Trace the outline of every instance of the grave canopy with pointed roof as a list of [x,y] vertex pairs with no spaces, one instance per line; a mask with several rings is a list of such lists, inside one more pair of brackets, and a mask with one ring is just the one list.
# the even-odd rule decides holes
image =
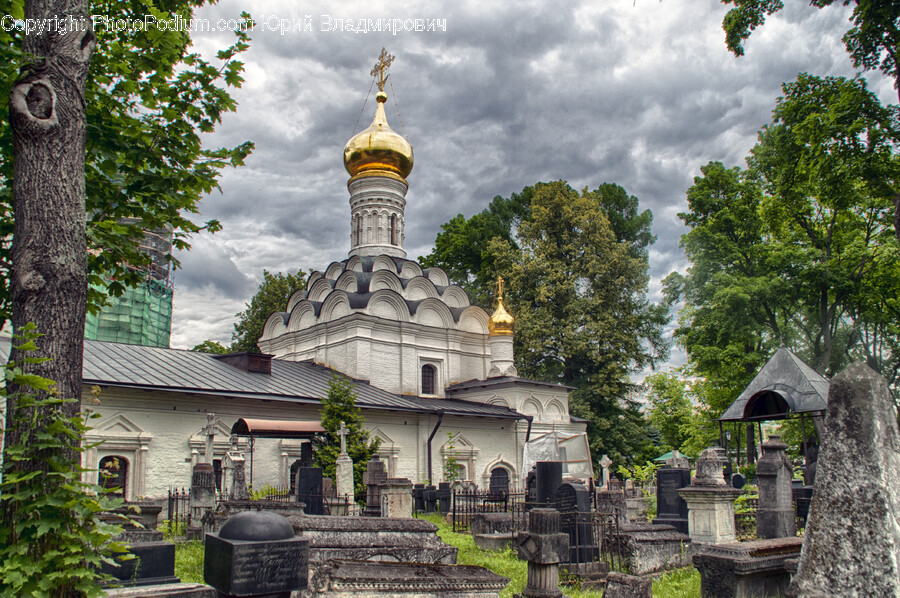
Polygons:
[[784,419],[793,414],[816,412],[824,412],[827,408],[829,382],[789,350],[782,346],[767,362],[748,386],[720,417],[720,421],[750,421]]

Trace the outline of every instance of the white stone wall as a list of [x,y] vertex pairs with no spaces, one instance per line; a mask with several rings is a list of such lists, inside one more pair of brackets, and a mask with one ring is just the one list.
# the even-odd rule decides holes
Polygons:
[[[88,449],[84,455],[85,467],[94,468],[105,455],[120,455],[129,461],[127,498],[162,497],[172,488],[189,488],[192,465],[204,456],[205,438],[202,432],[208,411],[216,414],[218,432],[215,441],[214,459],[223,459],[230,446],[227,433],[239,417],[304,420],[319,420],[318,406],[200,396],[158,391],[152,392],[103,388],[99,404],[91,407],[102,417],[92,420],[92,437],[105,440],[99,447]],[[454,455],[467,466],[467,476],[484,488],[491,468],[500,465],[510,470],[510,480],[517,480],[520,474],[521,456],[527,425],[524,420],[460,417],[447,415],[432,440],[432,483],[444,480],[444,459],[448,451],[448,431],[454,435]],[[364,409],[365,429],[382,440],[381,455],[388,464],[390,475],[409,478],[415,483],[424,483],[428,479],[427,440],[437,421],[437,415]],[[294,440],[258,439],[253,445],[253,481],[255,489],[265,485],[286,486],[290,464],[299,457],[299,442]],[[245,446],[247,477],[249,483],[251,456]],[[97,473],[93,472],[86,477],[96,482]]]

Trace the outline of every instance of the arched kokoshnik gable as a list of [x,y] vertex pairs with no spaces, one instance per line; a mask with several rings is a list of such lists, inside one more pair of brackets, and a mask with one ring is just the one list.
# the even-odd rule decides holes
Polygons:
[[747,387],[719,418],[720,426],[720,438],[722,434],[722,422],[747,422],[752,427],[755,421],[761,432],[761,421],[787,419],[796,416],[800,417],[803,425],[804,439],[804,453],[807,444],[805,424],[805,417],[810,416],[818,432],[821,433],[827,404],[829,382],[789,350],[782,346],[767,362]]

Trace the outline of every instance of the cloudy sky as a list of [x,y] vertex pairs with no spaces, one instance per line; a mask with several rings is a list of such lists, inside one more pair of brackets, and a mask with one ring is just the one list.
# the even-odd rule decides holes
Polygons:
[[[240,105],[208,139],[209,146],[230,146],[251,139],[257,147],[243,168],[223,173],[220,192],[202,201],[202,219],[218,218],[225,228],[219,233],[194,237],[192,251],[178,255],[183,267],[176,275],[172,346],[186,349],[208,338],[229,344],[236,314],[253,295],[265,269],[272,272],[320,269],[346,257],[349,246],[349,202],[341,150],[348,139],[371,122],[375,105],[369,73],[383,47],[396,56],[391,72],[387,115],[393,129],[407,136],[416,151],[406,210],[406,248],[411,258],[429,253],[440,225],[460,212],[467,217],[482,210],[495,195],[507,196],[539,181],[564,179],[576,188],[616,182],[652,210],[657,241],[651,253],[651,295],[658,299],[659,279],[687,264],[678,242],[685,231],[676,214],[686,208],[685,193],[701,166],[712,160],[741,166],[761,126],[769,121],[782,82],[793,80],[800,71],[823,75],[850,75],[855,72],[839,39],[848,26],[849,10],[836,6],[821,11],[795,0],[749,39],[746,57],[736,58],[726,50],[720,22],[728,8],[715,0],[620,0],[545,2],[307,2],[224,0],[196,15],[210,20],[234,18],[247,9],[259,23],[246,55],[245,84],[233,94]],[[445,19],[447,31],[353,32],[328,30],[339,20]],[[193,34],[196,48],[207,56],[230,43],[230,33]],[[897,102],[889,81],[875,74],[867,78],[884,102]],[[272,29],[282,19],[302,22],[309,15],[312,31],[282,32]]]

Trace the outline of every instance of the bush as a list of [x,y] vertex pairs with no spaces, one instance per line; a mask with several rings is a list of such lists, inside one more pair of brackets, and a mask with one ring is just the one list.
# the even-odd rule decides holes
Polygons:
[[[68,417],[60,407],[76,400],[54,396],[54,382],[38,376],[24,373],[20,363],[9,362],[5,367],[5,379],[17,388],[15,407],[7,424],[21,433],[23,441],[5,447],[0,486],[0,596],[99,596],[103,593],[97,582],[110,578],[99,571],[102,563],[112,563],[113,555],[126,553],[126,545],[111,540],[123,529],[100,519],[101,513],[120,507],[124,501],[107,496],[108,491],[95,484],[84,483],[81,476],[86,471],[80,464],[81,441],[88,428],[89,411]],[[29,325],[23,336],[16,336],[15,341],[26,355],[25,363],[36,363],[26,353],[36,350],[34,326]]]

